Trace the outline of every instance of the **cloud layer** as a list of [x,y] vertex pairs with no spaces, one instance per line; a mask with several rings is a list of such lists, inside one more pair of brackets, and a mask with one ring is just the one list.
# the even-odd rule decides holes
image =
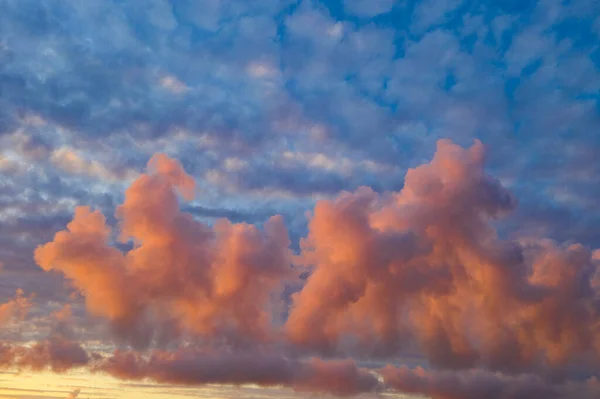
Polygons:
[[600,18],[598,1],[346,0],[143,0],[0,0],[0,337],[3,368],[66,371],[74,367],[166,384],[183,374],[187,384],[252,383],[343,395],[387,390],[443,398],[594,397],[599,358],[600,166]]
[[[109,322],[116,339],[142,352],[119,352],[94,364],[93,368],[126,379],[151,379],[158,382],[193,384],[212,383],[282,385],[296,389],[345,395],[389,389],[447,398],[483,398],[492,391],[500,398],[520,398],[537,393],[562,399],[567,385],[554,386],[549,380],[571,380],[576,370],[597,367],[600,361],[600,279],[598,258],[592,250],[576,243],[559,243],[546,239],[511,240],[500,236],[493,225],[517,206],[516,198],[485,170],[485,148],[480,141],[465,149],[448,140],[439,140],[433,160],[408,171],[401,191],[378,194],[366,186],[316,203],[299,254],[294,256],[282,217],[272,216],[262,227],[219,220],[212,225],[203,224],[181,210],[179,201],[192,200],[197,187],[178,162],[160,153],[149,159],[147,173],[139,176],[126,191],[123,204],[115,208],[116,226],[111,229],[101,212],[79,206],[72,221],[48,243],[35,250],[35,259],[43,269],[60,271],[84,297],[88,312]],[[392,359],[416,353],[436,371],[388,367],[381,370],[383,386],[374,372],[344,361],[315,359],[301,360],[305,353],[338,357],[350,354],[359,359]],[[77,354],[73,366],[88,364],[89,359],[78,351],[31,348],[32,352]],[[7,357],[19,366],[30,365],[28,351]],[[62,361],[40,356],[53,370],[62,370]],[[287,302],[284,287],[298,287]],[[119,249],[119,242],[131,245],[129,250]],[[176,353],[159,349],[180,346]],[[144,356],[147,347],[158,348]],[[245,354],[251,347],[259,352]]]

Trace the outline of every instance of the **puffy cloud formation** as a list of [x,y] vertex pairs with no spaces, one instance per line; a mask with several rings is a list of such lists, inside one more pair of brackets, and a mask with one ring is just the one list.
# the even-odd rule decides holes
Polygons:
[[[271,217],[262,228],[221,219],[209,227],[181,210],[178,196],[189,201],[194,198],[195,183],[178,162],[158,153],[148,163],[148,173],[139,176],[126,191],[124,203],[115,210],[119,229],[110,228],[102,214],[87,207],[77,207],[73,221],[49,243],[37,248],[34,258],[43,269],[61,271],[83,295],[89,313],[107,319],[120,338],[127,337],[134,348],[103,358],[80,355],[75,364],[87,364],[93,370],[126,379],[149,379],[157,382],[199,385],[213,383],[238,385],[247,383],[345,395],[388,390],[429,395],[435,399],[524,398],[541,395],[550,398],[583,397],[597,388],[593,383],[552,383],[550,378],[571,377],[600,365],[600,277],[598,254],[579,244],[539,239],[508,240],[497,232],[494,222],[516,208],[516,198],[484,169],[485,149],[480,141],[465,149],[447,140],[440,140],[432,161],[408,171],[401,191],[378,194],[366,186],[317,203],[310,218],[308,235],[302,239],[298,256],[292,256],[286,229],[280,216]],[[360,369],[353,360],[323,360],[299,356],[307,350],[322,354],[389,358],[417,352],[432,370],[387,367],[379,370]],[[286,304],[278,293],[292,276],[295,265],[309,277],[293,296],[283,325],[274,319],[275,311]],[[180,350],[143,352],[138,349],[178,337]],[[47,354],[42,363],[63,371],[70,362],[52,362]],[[12,358],[12,364],[29,364],[27,353]],[[260,351],[248,353],[248,343],[263,344]],[[126,242],[133,248],[120,250]]]
[[556,244],[550,241],[516,242],[499,237],[492,222],[515,207],[516,201],[507,190],[484,171],[484,147],[479,141],[466,150],[447,140],[440,140],[432,162],[408,171],[403,190],[382,197],[366,187],[343,195],[334,200],[318,202],[310,221],[308,237],[302,241],[301,261],[315,268],[304,287],[295,297],[286,328],[289,337],[294,343],[322,350],[331,350],[358,339],[359,347],[388,354],[416,346],[434,365],[455,368],[482,366],[505,370],[518,370],[544,365],[554,366],[591,357],[598,362],[600,350],[600,309],[598,286],[593,286],[598,263],[593,260],[591,251],[578,244]]
[[[566,368],[597,370],[595,305],[598,280],[583,248],[559,243],[568,240],[600,248],[600,116],[597,95],[600,89],[600,1],[571,1],[355,0],[230,0],[127,0],[0,0],[0,262],[6,265],[0,279],[0,304],[10,300],[18,287],[38,298],[23,322],[10,304],[10,321],[0,329],[0,340],[38,340],[50,329],[70,338],[112,346],[106,325],[140,348],[153,340],[192,347],[212,344],[189,341],[218,338],[237,343],[273,338],[282,346],[355,356],[384,355],[401,364],[407,351],[430,359],[438,368],[477,366],[514,372]],[[481,274],[490,273],[489,262],[465,259],[476,252],[462,245],[447,262],[432,263],[449,253],[434,235],[435,222],[402,237],[397,228],[384,230],[403,247],[386,256],[406,261],[406,268],[368,259],[381,269],[371,270],[365,296],[348,274],[331,274],[331,283],[311,278],[312,291],[324,291],[320,312],[312,312],[308,295],[298,295],[284,334],[266,320],[249,335],[240,316],[226,316],[222,310],[244,314],[246,310],[208,293],[196,301],[196,279],[186,276],[187,267],[134,269],[127,249],[138,242],[117,243],[121,231],[112,217],[123,191],[154,152],[163,151],[178,159],[201,187],[202,199],[180,208],[211,224],[223,215],[233,222],[263,223],[267,215],[283,214],[293,243],[307,232],[305,213],[321,197],[331,198],[365,184],[377,193],[369,206],[389,210],[387,191],[400,191],[406,170],[428,159],[439,137],[450,137],[463,145],[476,137],[492,147],[487,170],[520,199],[518,208],[509,217],[491,222],[506,247],[514,246],[525,260],[514,268],[525,272],[507,283],[508,289]],[[84,298],[65,288],[63,273],[43,273],[32,261],[32,250],[66,227],[76,205],[85,205],[105,215],[110,231],[103,248],[115,248],[116,272],[93,288],[107,261],[91,269],[83,254],[76,262],[77,278],[65,277]],[[73,304],[72,329],[49,322],[47,316],[65,303]],[[288,302],[279,303],[275,287],[264,302],[285,320]],[[309,259],[310,248],[300,255],[308,269],[322,275],[325,262]],[[372,282],[391,276],[388,293],[373,295]],[[348,291],[353,303],[345,305],[345,293],[329,292],[328,286]],[[527,235],[556,239],[506,241]],[[377,248],[395,248],[376,234]],[[216,247],[215,229],[209,226],[211,247]],[[285,289],[286,296],[303,285],[304,281]],[[441,255],[428,255],[429,245]],[[377,222],[366,225],[378,232]]]
[[[290,273],[289,239],[281,216],[274,216],[265,223],[262,231],[253,225],[232,223],[220,219],[212,227],[196,221],[191,215],[180,210],[177,194],[190,201],[194,196],[195,184],[179,163],[158,153],[148,163],[148,174],[141,175],[125,193],[125,201],[115,212],[120,225],[117,238],[102,214],[87,207],[78,207],[71,223],[50,242],[35,251],[35,259],[43,269],[61,271],[85,297],[87,307],[92,314],[109,319],[117,332],[131,339],[131,343],[138,347],[146,346],[155,340],[186,332],[207,338],[225,335],[240,338],[247,336],[260,340],[269,340],[271,317],[269,297]],[[133,249],[123,252],[116,247],[115,238],[124,243],[133,242]]]

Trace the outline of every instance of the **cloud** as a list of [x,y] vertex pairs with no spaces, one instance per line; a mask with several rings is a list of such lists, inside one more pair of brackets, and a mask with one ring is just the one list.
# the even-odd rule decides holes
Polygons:
[[218,384],[240,385],[252,383],[262,386],[288,386],[299,392],[325,393],[340,396],[352,396],[362,393],[376,391],[381,387],[377,376],[364,369],[360,368],[351,360],[334,360],[326,361],[315,358],[303,361],[289,359],[278,355],[244,354],[213,354],[195,353],[192,349],[174,353],[156,352],[144,358],[133,352],[118,352],[96,365],[95,371],[102,371],[119,378],[139,380],[146,379],[162,383],[193,385]]
[[[586,355],[598,359],[597,327],[600,319],[595,305],[597,288],[593,283],[598,266],[590,250],[579,244],[559,244],[543,238],[517,241],[501,239],[492,224],[516,208],[516,198],[484,170],[485,150],[479,141],[466,150],[448,140],[440,140],[432,162],[408,170],[402,190],[381,195],[366,187],[317,203],[310,220],[308,236],[301,241],[301,254],[293,262],[313,270],[301,290],[295,294],[283,332],[294,345],[323,352],[351,350],[382,357],[416,348],[435,366],[454,368],[484,367],[507,371],[545,370],[564,366]],[[124,203],[117,208],[118,240],[133,243],[133,248],[123,253],[112,244],[117,232],[108,227],[102,214],[85,207],[77,208],[73,221],[49,243],[36,249],[36,260],[44,270],[60,270],[85,297],[88,311],[109,320],[115,331],[139,347],[184,334],[211,339],[220,336],[237,346],[245,341],[275,342],[279,329],[272,313],[277,306],[271,297],[292,274],[288,237],[280,216],[269,219],[262,232],[253,226],[221,220],[209,227],[181,211],[176,193],[191,201],[195,192],[194,182],[177,161],[158,153],[148,163],[148,174],[141,175],[126,192]]]
[[[283,385],[299,390],[348,395],[382,390],[378,376],[348,360],[303,359],[297,356],[305,351],[334,356],[351,354],[360,358],[388,358],[416,352],[434,368],[429,371],[387,367],[381,371],[387,389],[453,399],[477,399],[493,392],[501,397],[519,398],[537,394],[560,398],[580,388],[575,371],[597,365],[600,359],[598,296],[600,270],[596,252],[572,241],[562,244],[543,238],[504,239],[496,230],[498,221],[517,208],[517,198],[485,170],[486,149],[479,140],[466,149],[448,140],[439,140],[432,161],[408,170],[401,191],[378,193],[365,186],[316,203],[298,256],[292,256],[287,231],[280,216],[271,217],[261,228],[222,219],[208,226],[181,210],[180,200],[192,201],[198,189],[179,162],[160,153],[148,161],[147,173],[139,176],[126,191],[123,204],[116,208],[117,228],[111,228],[101,212],[78,206],[72,221],[48,243],[37,248],[34,258],[43,269],[60,271],[84,297],[88,311],[109,321],[114,333],[135,349],[104,357],[89,354],[59,335],[28,349],[5,349],[7,363],[24,367],[62,371],[75,366],[87,366],[123,379],[148,379],[164,383],[201,385],[209,383]],[[289,305],[283,301],[284,282],[300,284]],[[144,351],[148,346],[163,347],[180,346],[179,351]],[[560,377],[569,382],[553,385],[546,379]],[[293,276],[304,271],[308,276],[303,284]],[[129,244],[131,249],[121,250],[116,241]],[[282,326],[276,313],[288,314]]]
[[535,375],[525,375],[514,376],[495,373],[477,369],[459,372],[426,370],[421,368],[413,369],[401,367],[388,366],[380,371],[387,387],[402,393],[425,395],[434,399],[526,399],[539,397],[549,399],[565,399],[573,397],[584,398],[594,398],[600,393],[598,385],[593,378],[586,383],[570,384],[558,384],[547,381]]
[[174,94],[181,94],[185,93],[188,89],[186,85],[175,77],[168,75],[161,78],[160,81],[161,86],[168,90]]
[[[527,399],[533,397],[542,397],[550,399],[565,399],[575,397],[586,399],[596,398],[600,390],[600,385],[595,378],[582,379],[575,381],[558,381],[531,374],[510,375],[478,369],[455,371],[389,366],[370,369],[358,366],[354,360],[324,360],[316,358],[299,359],[286,357],[276,353],[242,352],[207,352],[189,348],[183,348],[177,351],[153,351],[147,354],[130,351],[116,351],[111,355],[87,354],[74,343],[48,341],[31,347],[20,347],[0,346],[1,366],[32,370],[43,370],[47,368],[56,372],[65,372],[71,369],[85,367],[89,372],[106,374],[125,381],[146,381],[154,383],[184,386],[225,385],[237,387],[248,384],[274,388],[287,387],[299,393],[326,394],[342,397],[371,393],[393,393],[425,395],[434,399]],[[77,398],[81,389],[75,389],[66,397]]]
[[53,338],[35,343],[31,346],[16,346],[5,343],[0,344],[0,367],[5,368],[11,368],[15,367],[22,370],[42,371],[46,370],[50,370],[54,372],[65,372],[73,368],[77,368],[87,366],[91,358],[89,354],[77,343],[60,338]]
[[452,12],[454,11],[463,4],[463,0],[427,0],[418,2],[414,12],[414,19],[411,27],[416,33],[420,33],[433,26],[446,23],[451,16]]
[[52,151],[50,157],[50,161],[57,167],[70,174],[79,175],[84,175],[93,178],[111,181],[122,181],[132,179],[136,174],[130,170],[111,170],[98,161],[85,159],[76,151],[67,147],[62,147]]
[[[521,174],[535,192],[559,188],[584,201],[569,206],[590,212],[596,185],[567,180],[571,173],[558,174],[557,165],[576,166],[581,174],[581,156],[562,150],[567,141],[586,143],[590,154],[594,154],[593,135],[598,123],[593,95],[597,79],[594,67],[594,7],[589,0],[576,4],[549,2],[489,4],[480,7],[448,1],[424,2],[433,14],[445,14],[422,35],[413,35],[420,6],[398,1],[392,15],[381,15],[372,23],[347,12],[351,4],[371,12],[392,6],[391,2],[348,1],[344,11],[330,3],[274,1],[239,2],[228,8],[217,1],[184,1],[147,7],[90,0],[86,2],[7,2],[3,8],[0,79],[3,91],[0,130],[10,134],[23,129],[33,143],[8,143],[3,150],[26,150],[32,161],[22,162],[4,153],[0,162],[10,172],[10,184],[23,191],[48,179],[58,189],[47,195],[50,203],[68,198],[96,205],[94,200],[80,198],[81,192],[118,201],[118,193],[85,175],[49,170],[45,162],[49,152],[65,146],[87,161],[96,161],[111,173],[118,160],[138,169],[155,150],[178,156],[190,173],[215,167],[212,158],[240,157],[274,169],[279,155],[287,151],[320,152],[333,159],[339,153],[359,152],[359,160],[390,163],[399,169],[393,177],[384,171],[354,174],[351,182],[332,175],[321,177],[318,169],[295,168],[270,182],[273,190],[285,190],[287,202],[295,196],[303,197],[295,204],[300,214],[312,205],[310,195],[334,195],[338,189],[352,190],[360,185],[379,186],[376,190],[397,190],[404,170],[426,159],[437,137],[450,137],[464,145],[476,136],[495,148],[490,165],[499,177]],[[205,182],[216,199],[225,198],[247,206],[247,199],[265,192],[256,189],[258,177],[249,176],[254,184],[242,185],[224,179],[238,189],[229,191]],[[513,187],[515,194],[532,204],[541,203],[521,187]],[[521,37],[538,44],[537,34],[543,43],[524,55]],[[595,245],[595,236],[585,233],[572,239]],[[595,223],[580,217],[572,222],[587,229]],[[214,143],[209,152],[198,144],[202,139]],[[560,229],[554,229],[548,235],[562,240]],[[528,57],[543,61],[538,71]],[[320,134],[310,134],[310,126],[319,126]],[[577,28],[568,29],[573,18],[578,18]],[[545,194],[543,201],[552,204],[553,197]],[[278,213],[288,205],[276,203]],[[579,133],[558,132],[566,127]],[[520,162],[502,162],[508,156]],[[90,180],[95,192],[89,193]]]
[[[95,0],[84,4],[74,1],[64,3],[52,1],[43,5],[33,2],[7,3],[3,5],[1,29],[4,39],[0,45],[0,56],[3,60],[0,79],[4,94],[1,99],[0,132],[9,133],[19,127],[21,110],[37,115],[48,122],[79,133],[84,140],[109,137],[117,132],[130,131],[138,139],[165,135],[183,127],[204,132],[220,140],[235,133],[237,142],[248,144],[263,140],[260,128],[270,130],[267,118],[239,114],[231,105],[242,86],[235,84],[228,89],[213,80],[215,69],[199,59],[210,59],[212,65],[229,65],[221,71],[223,78],[238,81],[248,88],[252,98],[253,78],[243,73],[245,64],[259,57],[273,58],[274,44],[268,43],[276,34],[276,24],[272,19],[286,3],[267,1],[256,5],[237,2],[231,9],[222,7],[212,1],[185,1],[174,4],[155,0],[150,6],[139,8],[141,4],[111,5]],[[159,54],[169,60],[161,68],[149,67]],[[174,42],[168,43],[159,37],[171,34]],[[27,15],[37,14],[43,22],[39,24]],[[198,105],[186,110],[190,98]],[[183,71],[179,66],[188,64],[193,70]],[[205,39],[210,40],[208,46],[197,46]],[[256,123],[256,132],[249,132],[251,123]],[[206,36],[213,29],[222,34]],[[230,25],[231,30],[222,28],[222,22]],[[148,35],[139,35],[140,29],[146,29]],[[40,49],[32,53],[25,47]],[[237,126],[247,126],[243,132]],[[233,44],[234,49],[223,50]],[[64,34],[68,31],[80,34]]]
[[74,399],[78,397],[81,391],[81,389],[76,389],[74,390],[68,394],[67,399]]
[[[486,4],[460,1],[5,1],[0,6],[0,262],[6,266],[0,278],[2,333],[18,341],[42,337],[48,327],[47,314],[72,301],[78,324],[68,338],[93,339],[105,346],[114,344],[104,330],[106,321],[121,341],[146,346],[211,345],[225,340],[230,346],[285,346],[290,351],[396,358],[416,354],[439,368],[479,368],[514,373],[598,368],[598,262],[591,249],[600,247],[598,74],[599,4],[596,1],[487,2]],[[438,138],[447,137],[463,147],[478,137],[491,148],[484,170],[474,154],[477,151],[458,152],[470,161],[464,178],[446,176],[441,167],[411,169],[429,160]],[[132,171],[141,169],[153,152],[166,152],[181,162],[194,184],[169,159],[157,160],[124,200],[121,188],[140,176]],[[164,180],[181,204],[166,210],[160,189],[147,181]],[[282,237],[291,236],[291,249],[308,233],[304,213],[313,210],[309,235],[303,241],[300,257],[291,256]],[[31,251],[60,230],[60,239],[42,248],[45,271],[37,269]],[[24,320],[17,287],[37,297]],[[285,215],[285,228],[277,216],[267,228],[262,224],[271,215]],[[504,187],[485,181],[495,175]],[[316,291],[332,303],[310,297]],[[291,310],[287,297],[297,291]],[[304,277],[286,286],[287,277]]]
[[[20,320],[22,320],[27,314],[32,305],[31,301],[34,297],[34,295],[27,297],[24,294],[23,290],[18,289],[16,293],[16,297],[7,302],[0,304],[0,326],[10,321],[14,316]],[[0,263],[0,267],[2,266]]]
[[392,10],[396,1],[394,0],[375,0],[366,2],[362,0],[344,0],[344,5],[346,13],[357,15],[363,17],[370,18],[382,14],[386,13]]
[[[380,195],[367,188],[344,194],[335,199],[317,202],[309,224],[309,234],[301,243],[300,262],[314,269],[301,291],[295,294],[285,328],[290,339],[298,345],[322,351],[343,351],[352,348],[374,355],[389,355],[417,348],[435,366],[450,368],[486,367],[493,369],[517,371],[558,367],[587,356],[599,360],[597,289],[592,283],[598,268],[590,250],[579,244],[557,244],[550,240],[513,241],[500,239],[492,223],[516,208],[516,200],[501,184],[484,171],[484,147],[479,141],[466,150],[447,140],[440,140],[433,161],[407,171],[404,187],[399,192]],[[328,298],[325,307],[322,298]]]
[[260,340],[268,340],[270,332],[270,296],[291,273],[290,264],[289,240],[281,216],[271,217],[264,225],[263,232],[253,225],[232,223],[222,218],[211,227],[195,220],[191,214],[181,212],[177,194],[190,201],[194,198],[195,183],[178,162],[158,153],[148,161],[148,172],[134,181],[125,194],[125,202],[115,210],[119,226],[118,238],[122,243],[133,242],[133,249],[123,253],[113,245],[113,233],[102,214],[87,207],[78,207],[66,230],[56,234],[54,241],[35,250],[35,260],[43,269],[61,271],[85,297],[88,310],[93,314],[110,320],[115,330],[137,346],[146,346],[156,338],[153,334],[160,330],[165,336],[182,332],[214,338],[228,334],[246,334]]

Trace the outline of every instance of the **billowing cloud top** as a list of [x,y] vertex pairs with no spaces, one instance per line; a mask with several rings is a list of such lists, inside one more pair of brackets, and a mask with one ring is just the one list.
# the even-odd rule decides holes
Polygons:
[[0,0],[0,363],[3,368],[62,373],[75,368],[126,379],[178,385],[249,384],[336,395],[422,395],[437,399],[594,398],[599,396],[600,342],[600,134],[600,7],[595,0],[566,1],[480,2],[461,0],[140,1]]
[[[67,225],[67,231],[57,233],[53,241],[35,250],[35,260],[45,270],[60,270],[83,293],[90,313],[110,319],[118,331],[130,337],[134,346],[147,346],[153,338],[153,327],[167,326],[174,333],[188,331],[217,338],[224,334],[243,334],[268,339],[270,315],[267,308],[270,292],[279,286],[291,272],[289,241],[281,216],[274,216],[265,223],[262,231],[252,225],[219,220],[213,227],[195,220],[192,214],[181,212],[176,193],[189,200],[194,198],[195,183],[178,162],[158,153],[148,161],[149,174],[139,176],[126,191],[124,203],[115,210],[120,234],[113,235],[102,214],[87,207],[76,208],[74,220]],[[132,249],[124,253],[114,246],[114,240],[133,243]]]
[[[569,387],[549,383],[558,373],[568,376],[573,367],[600,366],[600,290],[597,282],[600,264],[590,249],[575,243],[558,244],[548,239],[513,240],[500,238],[492,222],[513,210],[517,203],[512,194],[484,170],[485,150],[479,140],[466,150],[448,140],[440,140],[432,162],[408,170],[402,190],[381,195],[366,187],[340,194],[336,199],[318,201],[310,217],[307,236],[301,240],[301,252],[294,256],[282,216],[273,216],[261,227],[221,219],[209,226],[181,210],[180,200],[193,200],[196,184],[177,161],[159,153],[148,161],[148,174],[141,174],[126,191],[124,203],[116,208],[116,231],[111,230],[102,214],[85,206],[76,208],[73,220],[48,243],[35,249],[35,260],[44,270],[59,270],[84,298],[87,311],[109,322],[117,342],[123,342],[138,351],[116,352],[111,357],[87,353],[77,346],[60,352],[75,354],[73,366],[88,365],[94,370],[129,379],[151,378],[159,382],[193,384],[213,383],[283,385],[303,390],[344,395],[391,390],[461,398],[476,392],[515,392],[512,397],[539,392],[562,397]],[[375,371],[359,367],[354,360],[305,359],[308,353],[390,361],[417,352],[435,371],[388,367]],[[7,349],[7,359],[17,365],[40,368],[28,358],[31,350]],[[64,357],[46,359],[52,370],[63,370]],[[299,286],[288,302],[283,295],[286,283]],[[54,337],[47,345],[69,345],[60,337]],[[286,307],[287,318],[278,318],[277,312]],[[119,242],[132,244],[129,249],[119,249]],[[512,373],[526,373],[515,381]],[[299,280],[308,271],[304,284]]]

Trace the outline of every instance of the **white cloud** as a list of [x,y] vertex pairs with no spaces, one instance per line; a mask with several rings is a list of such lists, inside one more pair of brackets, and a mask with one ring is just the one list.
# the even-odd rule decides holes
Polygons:
[[450,14],[462,4],[463,0],[425,0],[416,3],[418,4],[415,10],[413,22],[411,28],[414,32],[419,33],[428,29],[429,27],[445,23]]
[[246,168],[248,164],[248,162],[239,158],[231,157],[229,157],[224,160],[223,165],[226,170],[231,171],[233,172],[242,170]]
[[347,157],[333,154],[286,151],[282,153],[282,162],[295,163],[299,163],[311,168],[324,170],[329,172],[333,172],[348,176],[359,171],[365,171],[375,173],[389,172],[392,168],[386,165],[370,160],[353,160]]
[[404,1],[388,0],[345,0],[344,4],[346,12],[362,17],[370,18],[391,11],[395,4],[400,3],[404,3]]
[[249,75],[256,78],[271,78],[275,77],[279,75],[279,70],[272,65],[266,62],[251,62],[246,69]]
[[129,180],[135,178],[138,173],[130,169],[109,169],[101,163],[95,160],[88,159],[72,148],[65,146],[53,150],[49,160],[57,167],[68,173],[78,175],[85,175],[89,177],[110,181]]
[[176,77],[171,75],[165,75],[160,80],[160,85],[164,88],[175,94],[181,94],[187,92],[188,88],[185,84]]

